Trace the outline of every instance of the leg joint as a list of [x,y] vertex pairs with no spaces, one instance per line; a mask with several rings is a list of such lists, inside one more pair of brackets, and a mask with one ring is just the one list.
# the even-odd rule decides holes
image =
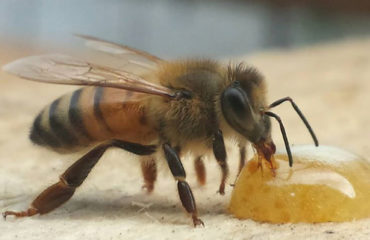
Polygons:
[[175,176],[175,179],[180,182],[186,182],[186,181],[185,177],[179,177]]
[[79,186],[79,185],[72,184],[67,181],[62,174],[59,178],[60,180],[60,182],[64,187],[69,188],[75,188]]

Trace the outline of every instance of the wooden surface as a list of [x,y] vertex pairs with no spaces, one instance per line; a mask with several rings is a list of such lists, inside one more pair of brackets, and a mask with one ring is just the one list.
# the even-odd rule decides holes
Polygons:
[[[225,196],[220,196],[216,193],[220,179],[220,172],[212,157],[206,162],[208,174],[207,179],[208,184],[204,187],[198,187],[195,180],[192,159],[184,160],[190,184],[193,188],[201,217],[205,224],[204,228],[192,228],[190,219],[186,218],[178,199],[176,185],[165,164],[159,166],[159,179],[152,195],[146,195],[141,189],[142,181],[139,165],[134,156],[118,150],[110,150],[97,165],[87,180],[67,204],[47,215],[21,219],[10,218],[6,221],[0,220],[0,239],[178,239],[365,239],[370,239],[370,219],[353,222],[316,224],[286,224],[278,225],[254,222],[250,220],[240,221],[227,214],[226,209],[232,188],[228,185]],[[270,101],[287,96],[292,97],[301,108],[312,125],[317,134],[321,144],[338,146],[367,157],[369,152],[370,114],[368,109],[370,100],[370,39],[361,39],[323,45],[288,51],[272,51],[242,58],[259,68],[268,80]],[[79,156],[75,155],[59,155],[32,145],[28,139],[29,127],[37,113],[47,104],[60,95],[75,88],[36,83],[20,80],[0,72],[0,210],[23,210],[42,189],[58,180],[58,176]],[[288,103],[275,110],[284,121],[291,144],[310,144],[312,141],[303,124]],[[42,53],[40,51],[3,44],[0,49],[0,64],[25,55]],[[232,174],[228,182],[233,184],[237,163],[237,157],[233,143],[228,143],[229,158]],[[274,124],[274,138],[279,148],[283,147],[278,125]]]

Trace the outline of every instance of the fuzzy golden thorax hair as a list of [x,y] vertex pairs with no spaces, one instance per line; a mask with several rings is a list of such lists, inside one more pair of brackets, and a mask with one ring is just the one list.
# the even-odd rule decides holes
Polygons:
[[171,101],[157,97],[152,97],[148,105],[150,114],[158,124],[157,127],[162,141],[170,142],[173,146],[182,146],[187,144],[191,141],[198,141],[211,147],[213,134],[220,128],[224,133],[225,137],[232,136],[237,136],[241,137],[239,133],[228,124],[223,115],[224,114],[221,108],[221,96],[224,90],[232,84],[237,81],[246,92],[253,106],[254,111],[259,112],[259,109],[265,107],[265,88],[264,81],[260,74],[254,69],[241,64],[234,66],[224,66],[214,61],[208,60],[190,60],[186,61],[168,62],[160,66],[154,80],[162,85],[175,90],[186,91],[190,95],[189,97]]

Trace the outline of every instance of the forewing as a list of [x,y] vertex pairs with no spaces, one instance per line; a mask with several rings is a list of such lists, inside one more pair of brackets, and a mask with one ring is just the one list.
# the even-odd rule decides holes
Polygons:
[[94,37],[80,34],[76,34],[76,36],[81,38],[85,40],[85,45],[88,47],[98,51],[106,53],[118,58],[118,61],[120,61],[123,67],[130,64],[136,66],[144,68],[153,68],[160,62],[165,61],[151,54],[144,51],[140,50],[124,45],[104,40]]
[[75,85],[85,85],[107,87],[123,89],[168,97],[173,97],[174,93],[171,89],[145,81],[144,79],[134,74],[120,70],[91,63],[68,56],[57,54],[51,55],[32,56],[20,59],[8,64],[3,67],[5,71],[26,79],[43,82],[60,84]]

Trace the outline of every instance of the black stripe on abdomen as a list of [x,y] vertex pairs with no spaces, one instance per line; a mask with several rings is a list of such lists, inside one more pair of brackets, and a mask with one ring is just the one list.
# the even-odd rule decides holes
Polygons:
[[101,101],[103,97],[104,92],[104,88],[102,87],[96,87],[94,97],[94,115],[96,119],[108,132],[112,132],[110,128],[104,118],[104,116],[101,110],[100,105]]
[[92,138],[89,134],[84,123],[81,108],[80,103],[79,103],[82,91],[82,89],[81,89],[74,91],[71,97],[68,113],[69,120],[72,127],[86,138],[90,140],[92,140]]
[[43,128],[41,124],[43,113],[42,111],[36,118],[34,121],[30,134],[30,138],[33,143],[40,145],[45,145],[49,146],[53,148],[59,148],[61,145],[57,139],[56,137],[55,137],[45,129]]
[[62,144],[64,146],[72,146],[78,144],[78,140],[68,128],[61,120],[60,117],[64,117],[62,116],[58,116],[57,108],[60,102],[61,98],[54,100],[53,102],[50,106],[49,111],[49,122],[51,130],[54,134],[59,140]]

